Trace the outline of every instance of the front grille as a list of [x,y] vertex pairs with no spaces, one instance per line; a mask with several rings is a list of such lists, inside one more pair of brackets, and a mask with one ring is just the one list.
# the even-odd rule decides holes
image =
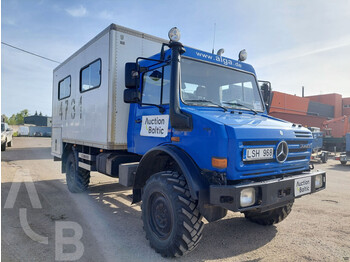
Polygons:
[[[293,161],[307,159],[310,153],[310,147],[305,147],[305,145],[309,144],[309,141],[305,140],[287,140],[288,147],[289,153],[288,152],[288,157],[285,162],[286,163]],[[253,148],[257,148],[272,147],[274,150],[274,158],[272,159],[255,160],[249,161],[243,161],[243,164],[249,166],[256,164],[274,163],[278,164],[277,163],[275,156],[277,146],[280,141],[244,141],[243,143],[242,141],[243,147],[241,153],[243,160],[243,153],[244,149]]]
[[286,161],[286,162],[289,161],[302,160],[306,158],[306,156],[297,156],[293,157],[288,157]]
[[309,149],[306,148],[294,148],[296,149],[293,148],[291,149],[289,149],[289,153],[305,152]]
[[307,144],[310,142],[306,140],[287,140],[286,142],[290,145],[291,145],[298,144],[296,145],[303,144]]
[[312,133],[307,131],[294,131],[295,136],[299,138],[312,138]]
[[275,162],[275,159],[265,159],[267,160],[263,159],[265,160],[261,160],[245,161],[244,164],[247,165],[257,164],[268,163]]
[[243,144],[245,146],[254,146],[269,145],[273,145],[279,142],[277,141],[244,141]]

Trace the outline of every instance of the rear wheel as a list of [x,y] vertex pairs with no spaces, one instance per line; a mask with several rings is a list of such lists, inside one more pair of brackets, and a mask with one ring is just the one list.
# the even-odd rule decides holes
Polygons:
[[9,147],[12,147],[12,139],[11,141],[7,143],[8,148]]
[[204,225],[202,221],[202,217],[197,208],[197,201],[192,200],[185,178],[177,172],[168,171],[158,173],[149,178],[144,188],[142,198],[142,216],[146,237],[149,241],[152,248],[165,257],[170,257],[181,256],[193,250],[198,244],[201,238]]
[[86,170],[82,169],[78,167],[78,160],[74,153],[72,151],[67,158],[66,165],[66,179],[68,188],[70,192],[75,193],[79,193],[85,191],[88,187],[90,180],[90,172]]
[[2,144],[1,145],[1,151],[5,151],[6,149],[6,142]]
[[272,225],[278,223],[282,221],[288,216],[291,211],[293,204],[294,203],[290,203],[286,205],[285,206],[268,211],[260,213],[252,211],[250,211],[244,212],[245,218],[251,221],[252,222],[262,225]]

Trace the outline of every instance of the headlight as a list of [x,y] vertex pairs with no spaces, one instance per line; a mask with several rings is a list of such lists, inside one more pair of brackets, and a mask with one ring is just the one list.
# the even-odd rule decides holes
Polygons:
[[247,188],[242,190],[240,196],[240,206],[243,207],[247,207],[253,205],[255,202],[255,189],[251,187],[252,188]]
[[321,175],[316,175],[315,180],[315,189],[317,189],[323,186],[323,176]]
[[239,61],[245,61],[247,58],[247,53],[245,49],[244,49],[240,51],[239,54]]
[[177,27],[173,27],[172,30],[171,28],[168,34],[168,36],[171,41],[178,42],[180,39],[181,35],[180,31]]

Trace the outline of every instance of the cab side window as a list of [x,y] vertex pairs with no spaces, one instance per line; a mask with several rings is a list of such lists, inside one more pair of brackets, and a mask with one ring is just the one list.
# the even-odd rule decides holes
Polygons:
[[64,80],[59,81],[58,86],[58,99],[61,100],[70,96],[71,92],[71,77],[69,76],[63,79]]
[[80,72],[80,92],[84,92],[92,89],[97,88],[101,85],[101,59],[97,59],[97,60],[82,68]]
[[160,103],[161,88],[162,82],[162,68],[158,68],[158,69],[151,71],[145,73],[143,77],[143,84],[142,99],[142,103],[149,104],[155,104],[159,105]]
[[152,71],[146,72],[143,77],[142,101],[142,103],[147,104],[157,104],[155,105],[164,104],[169,104],[170,96],[170,66],[162,67],[156,69]]

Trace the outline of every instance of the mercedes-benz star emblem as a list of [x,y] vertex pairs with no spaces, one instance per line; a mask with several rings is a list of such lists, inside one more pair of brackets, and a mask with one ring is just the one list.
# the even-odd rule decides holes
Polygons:
[[288,156],[289,148],[288,150],[288,145],[285,141],[281,141],[277,146],[276,153],[276,160],[280,163],[281,163],[285,162]]

